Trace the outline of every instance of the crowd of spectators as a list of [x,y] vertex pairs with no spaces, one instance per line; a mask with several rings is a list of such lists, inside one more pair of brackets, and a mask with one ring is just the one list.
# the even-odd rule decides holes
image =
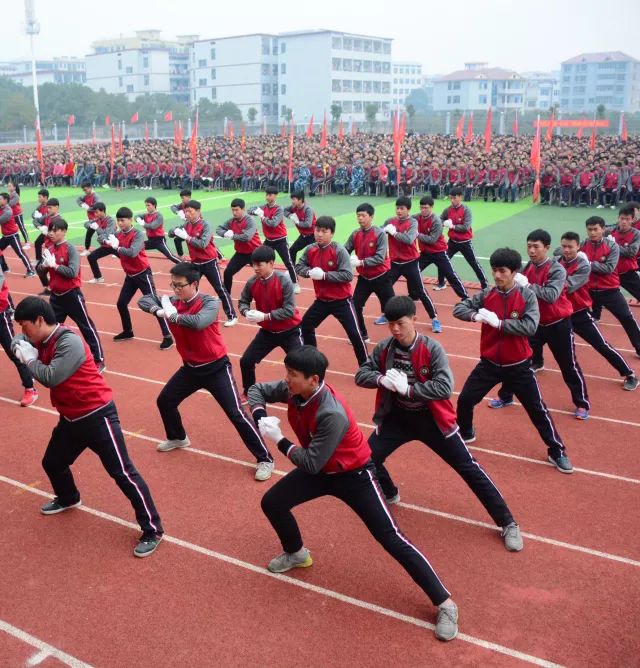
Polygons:
[[[484,137],[477,136],[470,143],[445,135],[422,135],[409,132],[402,143],[400,171],[395,166],[392,135],[359,133],[342,138],[330,137],[326,147],[320,148],[320,137],[295,136],[294,140],[293,177],[289,184],[288,140],[278,135],[249,136],[245,142],[219,137],[198,138],[195,172],[191,177],[191,152],[187,141],[177,147],[172,140],[124,141],[121,150],[117,147],[112,174],[110,144],[76,144],[70,153],[64,145],[44,146],[44,184],[77,186],[87,180],[99,187],[155,189],[260,190],[272,184],[282,190],[302,190],[312,196],[330,193],[395,196],[430,191],[434,197],[445,197],[452,186],[462,186],[465,200],[479,198],[512,202],[531,193],[535,177],[530,162],[531,136],[492,136],[490,151],[485,153]],[[593,152],[590,146],[590,139],[564,135],[542,143],[541,204],[615,206],[625,200],[640,199],[640,165],[637,160],[640,142],[636,137],[622,143],[617,136],[597,136]],[[24,185],[38,185],[42,180],[34,146],[0,149],[0,183],[11,181]]]

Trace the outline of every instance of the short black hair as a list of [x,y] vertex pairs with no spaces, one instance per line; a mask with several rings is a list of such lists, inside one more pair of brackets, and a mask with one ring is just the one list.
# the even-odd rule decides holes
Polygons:
[[179,194],[181,198],[182,197],[187,197],[185,196],[191,197],[192,192],[191,189],[182,189]]
[[491,255],[489,259],[490,265],[492,268],[505,267],[513,271],[519,271],[522,266],[522,259],[520,253],[516,250],[507,247],[496,249]]
[[267,262],[275,262],[275,252],[273,248],[269,246],[261,245],[252,252],[250,260],[252,264],[256,263]]
[[238,207],[242,209],[245,209],[246,205],[245,200],[244,200],[240,198],[235,198],[231,201],[230,206],[231,208]]
[[172,266],[170,270],[171,275],[185,278],[190,283],[199,282],[201,277],[200,271],[191,262],[181,262]]
[[462,188],[456,186],[456,187],[451,188],[449,192],[449,196],[462,196]]
[[410,210],[411,208],[411,198],[406,196],[401,196],[396,199],[395,204],[396,207],[403,206]]
[[133,213],[131,209],[127,207],[121,207],[117,210],[116,215],[116,219],[118,219],[129,218],[129,219],[133,218]]
[[49,198],[47,202],[47,205],[50,206],[59,206],[60,204],[58,199],[56,198]]
[[9,194],[6,192],[0,192],[0,197],[2,197],[8,202],[10,198]]
[[153,205],[155,207],[157,207],[157,199],[151,195],[144,200],[145,203],[149,203]]
[[196,210],[200,210],[201,209],[201,205],[199,201],[192,199],[185,204],[185,208],[192,208]]
[[43,188],[39,190],[37,194],[39,195],[46,196],[48,199],[49,195],[49,190],[45,188]]
[[619,209],[618,215],[630,216],[633,218],[635,213],[634,208],[634,207],[629,204],[626,204]]
[[578,233],[572,231],[568,231],[564,233],[563,233],[561,237],[561,240],[565,240],[576,241],[579,245],[580,243],[580,237]]
[[297,190],[292,192],[290,196],[291,198],[295,198],[301,201],[305,201],[305,195],[303,190]]
[[13,319],[17,322],[25,321],[34,322],[41,316],[48,325],[54,325],[57,321],[53,308],[48,302],[36,296],[30,296],[25,298],[17,305]]
[[279,192],[277,187],[273,186],[267,186],[265,189],[265,194],[269,194],[278,195]]
[[549,233],[545,230],[539,228],[539,229],[534,230],[527,235],[526,242],[541,242],[545,247],[549,247],[551,244],[551,237]]
[[375,213],[375,209],[371,204],[367,203],[361,203],[363,204],[358,205],[356,209],[356,213],[360,212],[364,212],[373,217]]
[[88,187],[92,188],[93,186],[92,182],[88,180],[86,180],[81,182],[81,188],[85,188]]
[[428,196],[423,196],[420,200],[420,205],[430,206],[433,207],[435,202],[434,201],[433,197],[426,195]]
[[106,212],[106,206],[104,202],[98,202],[93,205],[90,209],[95,212],[96,211]]
[[585,227],[594,226],[598,226],[602,228],[606,226],[605,222],[603,218],[599,216],[590,216],[585,222]]
[[635,201],[631,201],[627,203],[627,205],[635,209],[640,209],[640,202]]
[[330,216],[319,216],[316,221],[316,228],[329,229],[333,233],[335,233],[336,226],[336,222],[334,218]]
[[327,357],[314,346],[308,345],[304,345],[288,352],[284,359],[284,366],[293,370],[301,372],[305,378],[309,378],[314,375],[318,376],[320,381],[324,380],[325,375],[329,364]]
[[58,218],[52,222],[49,227],[50,230],[55,231],[61,230],[68,231],[68,225],[67,221],[61,218]]
[[396,321],[406,316],[410,317],[415,316],[416,312],[415,302],[409,296],[394,296],[388,300],[384,308],[384,317],[390,322]]

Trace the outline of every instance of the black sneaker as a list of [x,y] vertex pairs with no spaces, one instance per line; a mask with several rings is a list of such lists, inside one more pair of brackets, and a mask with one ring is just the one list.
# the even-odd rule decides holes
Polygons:
[[144,533],[134,549],[134,555],[137,557],[143,558],[151,555],[157,548],[162,539],[163,535],[144,535]]
[[468,444],[476,441],[476,432],[475,428],[472,428],[471,432],[467,434],[460,432],[464,442]]
[[113,341],[120,341],[132,339],[134,338],[134,333],[132,332],[127,332],[123,331],[113,337]]
[[98,371],[98,373],[102,375],[106,370],[106,365],[104,361],[100,361],[95,363]]
[[533,373],[536,373],[540,371],[544,370],[544,364],[541,362],[533,362],[530,364],[530,368]]
[[51,291],[48,287],[44,287],[44,289],[40,292],[37,294],[40,296],[47,296],[51,295]]
[[24,278],[31,278],[36,276],[36,272],[33,270],[28,270],[25,274]]
[[40,509],[42,514],[46,515],[50,515],[59,513],[74,508],[78,507],[82,504],[80,500],[75,503],[68,505],[63,505],[59,500],[57,496],[53,500],[43,505]]
[[164,337],[160,345],[160,350],[166,350],[172,348],[174,344],[174,339],[170,336],[168,337]]

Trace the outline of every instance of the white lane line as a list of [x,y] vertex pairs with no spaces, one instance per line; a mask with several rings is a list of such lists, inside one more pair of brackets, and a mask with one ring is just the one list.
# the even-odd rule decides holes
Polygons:
[[[282,574],[273,574],[265,568],[256,565],[204,547],[176,537],[165,534],[163,541],[243,569],[252,573],[270,578],[368,611],[425,629],[434,630],[434,625],[424,620],[324,587]],[[535,665],[547,668],[559,668],[559,664],[489,641],[459,632],[457,638],[472,645]],[[79,510],[108,521],[135,530],[140,529],[137,525],[123,519],[83,505]],[[32,488],[25,484],[7,477],[0,475],[0,481],[25,491],[49,498],[53,498],[51,494]],[[86,664],[75,664],[81,666],[86,666]]]
[[[37,665],[49,657],[53,657],[71,668],[93,668],[90,664],[84,662],[76,658],[23,630],[12,625],[5,621],[0,619],[0,630],[33,647],[40,650],[26,661],[26,665],[31,666]],[[4,482],[10,480],[2,478]],[[15,484],[14,480],[9,484]]]
[[[605,559],[640,567],[640,561],[617,555],[531,533],[523,534],[532,540],[568,549]],[[500,531],[495,525],[434,509],[400,501],[399,506],[451,520],[496,531]],[[202,450],[191,446],[183,450],[185,452],[248,468],[255,469],[255,463],[242,460],[208,451]],[[147,435],[122,429],[123,433],[129,437],[157,444],[163,440]],[[58,413],[53,410],[33,405],[31,409],[58,417]],[[19,402],[0,396],[0,400],[17,406]],[[287,471],[274,469],[274,474],[281,476],[287,475]],[[546,464],[546,462],[530,460],[537,464]],[[276,407],[283,411],[287,409]]]

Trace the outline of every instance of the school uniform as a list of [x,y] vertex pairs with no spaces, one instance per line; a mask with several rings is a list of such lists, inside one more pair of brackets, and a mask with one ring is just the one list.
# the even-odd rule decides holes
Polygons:
[[[261,220],[264,239],[264,245],[269,246],[278,254],[285,266],[293,283],[297,284],[297,277],[291,257],[288,243],[287,230],[284,220],[284,213],[282,207],[277,204],[271,206],[265,204],[260,207],[263,211],[263,216]],[[248,211],[252,215],[255,210],[255,206]]]
[[145,212],[135,217],[143,220],[143,227],[147,238],[144,244],[145,250],[157,250],[168,259],[172,262],[176,264],[182,261],[181,258],[171,253],[166,243],[166,239],[164,227],[164,219],[162,213],[156,211],[150,212]]
[[217,227],[216,234],[221,237],[224,237],[226,232],[231,231],[234,233],[232,239],[234,246],[234,254],[229,261],[225,269],[223,279],[225,288],[231,296],[233,281],[233,277],[244,267],[251,264],[251,255],[262,243],[253,217],[245,214],[241,219],[232,218]]
[[294,213],[298,220],[294,224],[299,233],[298,237],[294,242],[289,249],[291,260],[295,267],[297,259],[297,254],[315,241],[314,234],[316,219],[316,215],[309,205],[305,203],[299,207],[290,206],[284,208],[283,212],[284,216],[289,217]]

